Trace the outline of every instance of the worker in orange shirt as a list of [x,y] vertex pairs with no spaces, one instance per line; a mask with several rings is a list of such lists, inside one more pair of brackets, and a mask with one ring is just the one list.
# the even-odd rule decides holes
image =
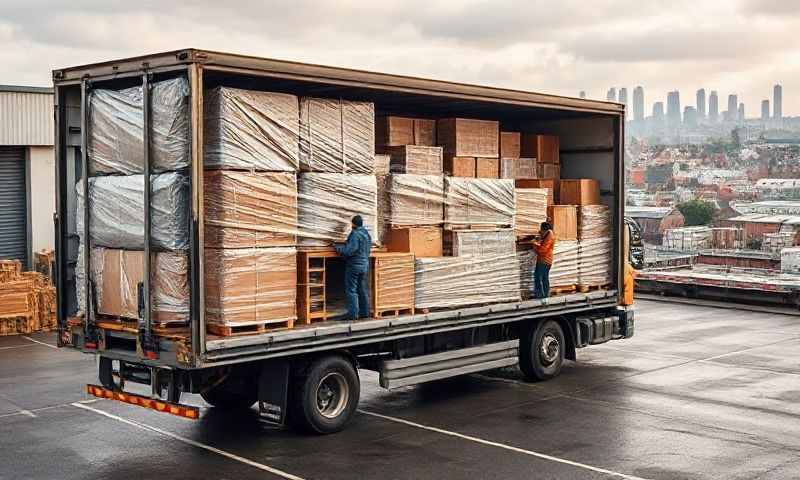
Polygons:
[[555,244],[555,235],[552,229],[552,225],[546,221],[540,224],[539,240],[533,242],[533,247],[537,255],[536,263],[534,271],[534,298],[545,298],[549,297],[550,288],[549,285],[549,275],[553,260],[553,252]]

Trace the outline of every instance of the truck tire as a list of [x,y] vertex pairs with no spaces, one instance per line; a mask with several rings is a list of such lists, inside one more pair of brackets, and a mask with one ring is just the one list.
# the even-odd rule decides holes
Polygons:
[[564,361],[566,344],[562,328],[556,321],[548,320],[527,325],[520,338],[519,355],[519,367],[528,381],[539,381],[548,380],[557,376],[560,372]]
[[299,428],[313,433],[322,434],[334,433],[342,430],[352,417],[358,405],[360,393],[360,382],[356,371],[351,362],[340,356],[336,355],[324,357],[314,360],[294,382],[293,389],[293,408],[290,412],[292,423]]
[[200,395],[205,401],[214,407],[230,410],[242,410],[247,409],[257,402],[258,398],[258,384],[256,379],[246,376],[233,374],[222,382],[205,391],[201,391]]

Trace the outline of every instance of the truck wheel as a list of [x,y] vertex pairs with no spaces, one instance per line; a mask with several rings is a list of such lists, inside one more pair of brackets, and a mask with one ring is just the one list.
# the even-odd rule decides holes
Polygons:
[[528,381],[537,381],[548,380],[555,377],[560,373],[565,357],[565,340],[562,328],[556,321],[549,320],[526,326],[520,339],[519,356],[519,367]]
[[215,407],[224,409],[235,410],[242,410],[250,408],[258,399],[258,385],[256,379],[246,376],[237,375],[233,374],[217,385],[207,390],[200,393],[202,398],[208,403]]
[[360,394],[360,382],[355,369],[351,363],[341,356],[327,356],[314,361],[309,365],[304,374],[295,381],[294,394],[293,422],[302,429],[320,434],[334,433],[342,430],[352,417],[357,407]]

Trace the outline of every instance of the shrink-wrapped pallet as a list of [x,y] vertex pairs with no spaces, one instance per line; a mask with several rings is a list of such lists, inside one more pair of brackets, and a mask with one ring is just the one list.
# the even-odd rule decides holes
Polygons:
[[389,179],[388,188],[388,197],[390,208],[389,223],[393,226],[412,226],[441,225],[444,219],[444,177],[439,175],[392,174]]
[[579,245],[577,241],[570,241],[560,240],[555,243],[553,259],[553,264],[550,271],[549,281],[551,288],[573,286],[578,283],[579,267]]
[[242,169],[264,171],[296,171],[299,166],[299,109],[298,98],[291,94],[238,89],[226,87],[216,87],[204,95],[204,165],[208,168]]
[[207,247],[204,252],[205,262],[205,287],[206,317],[209,323],[230,326],[241,326],[261,324],[279,324],[290,327],[296,318],[297,272],[297,257],[295,248],[212,249]]
[[353,216],[360,215],[371,237],[376,238],[377,206],[376,176],[372,175],[351,175],[331,173],[301,173],[298,182],[298,232],[300,244],[310,246],[326,246],[336,242],[345,242],[351,230],[351,220]]
[[300,169],[309,172],[347,173],[360,174],[374,174],[375,139],[374,134],[375,121],[374,103],[303,97],[300,101]]
[[205,171],[204,180],[205,246],[223,248],[248,248],[282,246],[294,246],[296,242],[297,218],[297,190],[295,173],[285,172],[244,172],[225,170]]
[[599,286],[606,285],[611,283],[611,256],[612,246],[610,237],[593,237],[579,241],[578,266],[578,286]]
[[712,244],[712,231],[711,227],[698,226],[684,227],[665,230],[662,245],[668,249],[682,251],[695,251],[710,248]]
[[390,227],[389,221],[390,209],[389,195],[388,191],[390,176],[390,156],[383,154],[376,154],[374,158],[376,183],[377,200],[376,211],[376,237],[373,241],[378,245],[384,245],[388,238],[388,234]]
[[[88,160],[90,175],[105,174],[135,174],[144,172],[143,113],[143,90],[141,86],[120,90],[94,89],[89,94]],[[151,169],[154,173],[185,168],[190,164],[189,112],[188,105],[189,85],[184,77],[152,83],[151,96],[151,135],[150,158]]]
[[762,243],[762,251],[773,253],[778,253],[787,248],[795,246],[796,236],[795,232],[775,232],[773,233],[764,233]]
[[513,226],[515,205],[514,181],[505,179],[484,179],[448,177],[445,182],[445,224],[450,227],[483,225],[500,227],[505,226]]
[[610,212],[608,207],[604,205],[583,205],[578,208],[578,240],[594,239],[604,237],[609,237],[611,234],[611,229]]
[[520,290],[519,264],[515,253],[505,255],[480,257],[472,256],[460,257],[416,258],[415,263],[415,307],[421,309],[453,308],[490,303],[520,301]]
[[[89,179],[89,200],[90,234],[94,246],[138,250],[144,249],[144,175],[130,175],[128,176],[115,176],[93,177]],[[151,182],[151,203],[149,211],[151,215],[151,246],[159,249],[174,250],[183,250],[189,248],[189,207],[190,188],[188,176],[180,173],[171,172],[153,176]],[[82,234],[84,213],[83,184],[79,181],[76,185],[77,195],[77,231]]]
[[470,230],[454,230],[445,232],[444,247],[446,254],[454,256],[499,256],[512,254],[516,251],[515,244],[516,238],[512,229],[501,229],[492,231]]
[[547,221],[547,214],[548,190],[543,188],[517,188],[515,191],[515,230],[517,236],[527,236],[538,234],[540,230],[541,223]]
[[789,247],[781,249],[781,272],[791,274],[800,274],[800,247]]

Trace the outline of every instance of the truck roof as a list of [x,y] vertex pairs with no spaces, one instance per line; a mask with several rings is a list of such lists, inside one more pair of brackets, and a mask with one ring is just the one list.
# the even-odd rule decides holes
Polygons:
[[135,76],[146,70],[154,73],[178,70],[198,63],[206,72],[233,73],[263,77],[271,77],[277,80],[309,82],[327,85],[329,91],[331,84],[370,90],[409,94],[403,101],[413,100],[414,95],[446,97],[450,103],[455,98],[482,102],[548,109],[616,115],[624,114],[624,105],[618,103],[569,97],[518,90],[391,74],[235,54],[190,48],[53,70],[53,81],[56,86],[80,83],[84,78],[98,80]]

